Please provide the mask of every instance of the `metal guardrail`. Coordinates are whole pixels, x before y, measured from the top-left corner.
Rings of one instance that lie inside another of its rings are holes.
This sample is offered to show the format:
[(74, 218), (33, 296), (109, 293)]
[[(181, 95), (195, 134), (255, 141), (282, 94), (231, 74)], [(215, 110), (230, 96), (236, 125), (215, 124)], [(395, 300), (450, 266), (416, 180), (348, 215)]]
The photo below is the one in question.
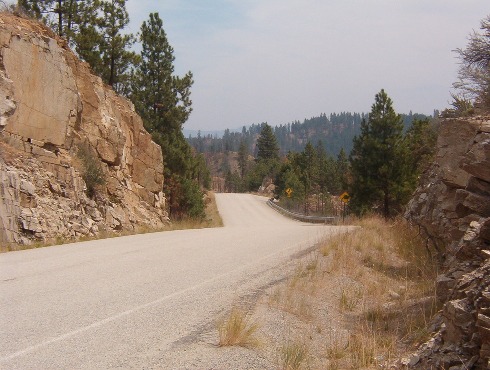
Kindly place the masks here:
[(338, 217), (330, 216), (310, 216), (297, 213), (289, 211), (279, 206), (269, 199), (267, 203), (269, 206), (285, 216), (300, 221), (314, 223), (320, 223), (331, 224), (335, 223)]

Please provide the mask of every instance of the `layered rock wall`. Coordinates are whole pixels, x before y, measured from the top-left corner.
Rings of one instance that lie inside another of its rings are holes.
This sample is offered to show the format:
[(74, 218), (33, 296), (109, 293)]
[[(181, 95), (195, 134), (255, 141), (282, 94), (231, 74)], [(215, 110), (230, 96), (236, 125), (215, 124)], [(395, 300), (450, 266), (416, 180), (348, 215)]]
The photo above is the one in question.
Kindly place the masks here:
[(442, 307), (441, 314), (435, 319), (439, 321), (438, 329), (431, 340), (422, 346), (411, 362), (416, 368), (425, 369), (431, 368), (454, 369), (485, 369), (489, 367), (490, 351), (490, 117), (475, 117), (466, 119), (455, 119), (442, 122), (438, 138), (435, 162), (425, 176), (407, 208), (407, 218), (419, 226), (432, 241), (443, 260), (442, 270), (436, 282), (437, 297)]
[[(42, 25), (8, 14), (0, 14), (0, 157), (0, 238), (2, 242), (28, 243), (32, 240), (47, 240), (96, 234), (101, 230), (131, 230), (138, 226), (161, 227), (168, 221), (163, 192), (163, 161), (161, 148), (151, 140), (131, 102), (119, 96), (91, 72), (87, 64), (79, 61), (62, 40)], [(77, 154), (81, 147), (87, 148), (103, 171), (105, 183), (99, 187), (93, 200), (88, 197), (83, 176), (84, 167)]]

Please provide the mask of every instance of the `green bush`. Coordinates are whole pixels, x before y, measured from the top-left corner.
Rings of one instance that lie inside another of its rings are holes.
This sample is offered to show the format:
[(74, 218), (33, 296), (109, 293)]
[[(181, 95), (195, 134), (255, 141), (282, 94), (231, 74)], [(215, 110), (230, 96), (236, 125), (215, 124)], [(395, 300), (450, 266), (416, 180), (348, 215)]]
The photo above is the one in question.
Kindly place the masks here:
[(78, 146), (77, 156), (81, 160), (82, 164), (82, 177), (86, 184), (87, 190), (87, 195), (92, 198), (95, 194), (97, 187), (105, 184), (106, 180), (101, 161), (95, 152), (88, 143), (83, 143)]

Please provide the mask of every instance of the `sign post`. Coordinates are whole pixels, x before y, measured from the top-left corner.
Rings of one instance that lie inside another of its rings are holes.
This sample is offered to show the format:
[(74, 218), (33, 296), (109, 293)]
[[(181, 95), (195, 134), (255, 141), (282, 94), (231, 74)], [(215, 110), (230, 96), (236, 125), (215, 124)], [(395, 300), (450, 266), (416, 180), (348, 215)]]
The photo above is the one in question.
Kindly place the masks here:
[(350, 200), (350, 196), (346, 191), (339, 196), (340, 199), (343, 203), (343, 213), (342, 218), (344, 223), (345, 219), (346, 207)]

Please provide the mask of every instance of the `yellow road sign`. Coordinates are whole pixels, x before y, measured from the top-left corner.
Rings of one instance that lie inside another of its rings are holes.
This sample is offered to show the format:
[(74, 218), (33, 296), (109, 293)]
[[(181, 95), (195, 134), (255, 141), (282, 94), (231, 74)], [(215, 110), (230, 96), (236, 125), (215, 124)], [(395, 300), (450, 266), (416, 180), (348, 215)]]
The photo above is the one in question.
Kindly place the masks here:
[(342, 193), (339, 197), (344, 203), (348, 203), (350, 199), (350, 195), (346, 192)]
[(285, 192), (288, 197), (292, 197), (291, 196), (293, 192), (294, 191), (290, 188), (287, 188), (285, 191)]

